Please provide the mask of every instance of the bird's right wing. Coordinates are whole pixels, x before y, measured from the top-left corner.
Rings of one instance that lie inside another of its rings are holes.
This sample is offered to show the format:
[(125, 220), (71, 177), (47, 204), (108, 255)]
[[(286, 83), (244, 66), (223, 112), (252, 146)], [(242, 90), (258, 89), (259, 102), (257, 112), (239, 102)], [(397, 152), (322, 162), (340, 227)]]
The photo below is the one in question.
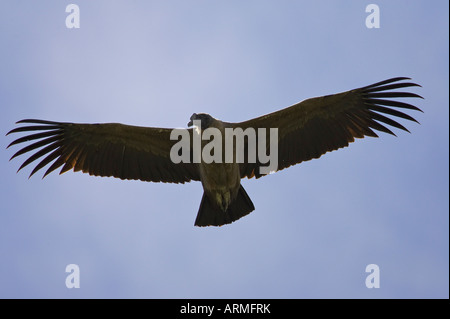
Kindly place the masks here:
[[(360, 88), (341, 93), (308, 99), (289, 107), (263, 116), (239, 123), (234, 123), (232, 127), (239, 127), (244, 130), (248, 128), (276, 128), (278, 132), (278, 164), (277, 171), (299, 163), (319, 157), (327, 152), (347, 146), (357, 138), (362, 138), (366, 136), (378, 137), (374, 130), (396, 135), (385, 125), (408, 131), (403, 125), (387, 116), (418, 122), (413, 118), (397, 109), (421, 110), (415, 106), (404, 102), (394, 100), (391, 98), (422, 98), (413, 92), (396, 91), (392, 90), (418, 86), (418, 84), (402, 81), (411, 79), (403, 77), (397, 77)], [(257, 178), (264, 176), (258, 169), (262, 166), (260, 162), (253, 163), (244, 162), (241, 166), (241, 177)]]
[[(24, 142), (34, 141), (35, 142), (21, 149), (13, 155), (11, 159), (22, 154), (41, 148), (31, 156), (20, 166), (19, 170), (45, 155), (47, 156), (37, 164), (29, 176), (53, 161), (43, 177), (62, 166), (61, 174), (71, 169), (98, 176), (112, 176), (117, 178), (157, 182), (183, 183), (192, 180), (200, 180), (196, 163), (182, 163), (175, 164), (170, 157), (171, 148), (178, 141), (170, 139), (171, 129), (133, 126), (114, 123), (100, 124), (82, 124), (46, 121), (40, 120), (22, 120), (17, 123), (32, 124), (13, 129), (6, 134), (24, 132), (33, 133), (17, 139), (7, 147)], [(193, 130), (188, 130), (191, 137)]]

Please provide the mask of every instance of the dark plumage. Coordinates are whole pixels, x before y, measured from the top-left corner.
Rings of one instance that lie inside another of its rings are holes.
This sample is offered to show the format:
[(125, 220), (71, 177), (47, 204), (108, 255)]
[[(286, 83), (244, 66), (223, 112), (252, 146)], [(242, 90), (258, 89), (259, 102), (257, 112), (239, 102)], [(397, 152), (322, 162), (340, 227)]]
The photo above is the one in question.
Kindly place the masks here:
[[(185, 183), (193, 180), (202, 182), (204, 192), (195, 224), (196, 226), (221, 225), (231, 223), (254, 210), (253, 204), (240, 183), (241, 178), (258, 178), (264, 175), (258, 170), (264, 165), (257, 160), (253, 163), (248, 161), (246, 155), (244, 163), (196, 163), (192, 162), (175, 164), (170, 157), (170, 151), (177, 141), (169, 139), (172, 129), (162, 128), (132, 126), (114, 123), (102, 124), (79, 124), (28, 119), (16, 122), (30, 124), (12, 130), (6, 134), (25, 132), (30, 134), (14, 140), (9, 146), (32, 141), (32, 143), (16, 152), (11, 159), (25, 153), (37, 150), (20, 166), (19, 170), (40, 158), (45, 156), (31, 172), (30, 177), (39, 170), (51, 163), (43, 177), (61, 167), (60, 174), (72, 169), (97, 176), (108, 176), (153, 182)], [(229, 123), (220, 121), (207, 114), (193, 114), (188, 125), (191, 126), (195, 120), (201, 121), (201, 129), (214, 128), (223, 133), (226, 128), (267, 128), (278, 128), (278, 164), (277, 171), (314, 158), (318, 158), (325, 153), (347, 146), (357, 138), (362, 138), (366, 136), (378, 137), (374, 130), (396, 135), (386, 126), (390, 126), (403, 130), (408, 131), (404, 126), (391, 118), (401, 118), (417, 122), (414, 118), (398, 109), (421, 110), (414, 106), (393, 98), (422, 98), (414, 93), (394, 90), (420, 85), (408, 82), (409, 78), (397, 77), (360, 88), (337, 94), (308, 99), (284, 109), (240, 123)], [(245, 140), (244, 153), (249, 154), (248, 140)], [(194, 131), (191, 127), (188, 131), (192, 141)], [(202, 147), (206, 145), (208, 141), (202, 141)]]

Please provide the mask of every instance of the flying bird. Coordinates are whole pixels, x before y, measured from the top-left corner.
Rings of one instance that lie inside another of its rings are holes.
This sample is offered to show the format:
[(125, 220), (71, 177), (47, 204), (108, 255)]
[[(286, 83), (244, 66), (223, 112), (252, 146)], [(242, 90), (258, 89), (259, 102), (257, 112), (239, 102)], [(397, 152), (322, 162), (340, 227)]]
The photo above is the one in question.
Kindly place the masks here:
[[(178, 141), (171, 138), (172, 128), (140, 127), (115, 123), (95, 124), (82, 124), (31, 119), (18, 121), (27, 125), (10, 130), (7, 134), (25, 132), (29, 134), (14, 140), (8, 147), (25, 142), (34, 141), (15, 153), (11, 158), (36, 150), (20, 167), (18, 171), (45, 155), (32, 171), (30, 177), (51, 162), (43, 177), (62, 166), (60, 174), (72, 169), (97, 176), (111, 176), (122, 179), (152, 182), (179, 183), (201, 180), (204, 191), (195, 222), (195, 226), (219, 226), (231, 223), (255, 210), (253, 203), (241, 184), (241, 178), (259, 178), (265, 175), (260, 169), (266, 165), (259, 159), (250, 161), (245, 155), (243, 161), (235, 160), (218, 162), (194, 161), (192, 143), (188, 150), (190, 160), (175, 163), (171, 157), (171, 151)], [(272, 171), (279, 171), (293, 165), (320, 157), (324, 154), (347, 146), (357, 138), (378, 137), (374, 130), (395, 135), (387, 126), (410, 132), (393, 118), (400, 118), (416, 122), (414, 118), (398, 109), (423, 111), (419, 108), (394, 98), (423, 98), (418, 94), (397, 90), (404, 88), (419, 86), (406, 77), (396, 77), (367, 86), (337, 94), (307, 99), (284, 109), (246, 121), (237, 123), (224, 122), (204, 113), (195, 113), (191, 116), (187, 131), (191, 140), (195, 136), (195, 131), (213, 128), (224, 134), (226, 129), (277, 129), (277, 167)], [(244, 154), (249, 156), (251, 144), (248, 137), (244, 142)], [(201, 140), (201, 148), (205, 147), (207, 141)], [(258, 134), (257, 139), (263, 138)]]

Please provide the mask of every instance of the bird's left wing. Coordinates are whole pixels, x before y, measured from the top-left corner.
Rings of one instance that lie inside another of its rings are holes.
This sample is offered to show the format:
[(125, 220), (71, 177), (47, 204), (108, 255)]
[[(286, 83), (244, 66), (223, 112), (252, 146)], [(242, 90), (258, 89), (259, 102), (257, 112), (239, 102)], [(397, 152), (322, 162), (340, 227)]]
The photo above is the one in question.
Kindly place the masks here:
[[(19, 170), (45, 155), (32, 171), (30, 177), (40, 169), (54, 161), (46, 171), (44, 177), (62, 165), (61, 174), (71, 169), (98, 176), (112, 176), (117, 178), (157, 182), (181, 183), (200, 179), (196, 163), (173, 163), (170, 157), (171, 148), (177, 141), (170, 139), (171, 129), (161, 128), (130, 126), (116, 123), (96, 124), (80, 124), (27, 119), (17, 122), (29, 124), (12, 130), (6, 134), (25, 132), (30, 134), (13, 141), (8, 147), (24, 142), (35, 141), (21, 149), (13, 155), (11, 159), (22, 154), (39, 149), (20, 166)], [(188, 132), (192, 136), (192, 129)]]
[[(394, 90), (420, 85), (403, 81), (411, 79), (403, 77), (397, 77), (360, 88), (337, 94), (308, 99), (289, 107), (254, 119), (239, 123), (233, 123), (232, 127), (239, 127), (244, 130), (248, 128), (276, 128), (278, 132), (278, 164), (277, 171), (298, 163), (319, 157), (325, 153), (347, 146), (357, 138), (362, 138), (366, 136), (378, 137), (374, 130), (376, 130), (395, 135), (387, 126), (391, 126), (403, 130), (408, 131), (405, 127), (388, 116), (406, 119), (412, 121), (416, 120), (398, 109), (420, 110), (419, 108), (404, 102), (392, 99), (399, 98), (421, 97), (414, 93)], [(259, 177), (263, 176), (258, 169), (263, 165), (258, 161), (251, 163), (247, 161), (241, 164), (241, 177)], [(267, 145), (267, 154), (270, 147)], [(249, 152), (247, 147), (245, 152)]]

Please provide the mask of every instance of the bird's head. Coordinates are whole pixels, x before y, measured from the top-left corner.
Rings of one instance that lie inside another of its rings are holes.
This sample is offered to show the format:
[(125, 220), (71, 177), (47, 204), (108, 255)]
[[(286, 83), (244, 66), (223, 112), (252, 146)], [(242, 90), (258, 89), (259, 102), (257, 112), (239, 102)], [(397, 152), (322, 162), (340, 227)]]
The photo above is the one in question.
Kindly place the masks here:
[(190, 127), (194, 126), (194, 121), (201, 121), (201, 129), (203, 130), (209, 127), (211, 124), (213, 120), (213, 117), (208, 114), (204, 113), (194, 113), (190, 118), (190, 120), (187, 125)]

